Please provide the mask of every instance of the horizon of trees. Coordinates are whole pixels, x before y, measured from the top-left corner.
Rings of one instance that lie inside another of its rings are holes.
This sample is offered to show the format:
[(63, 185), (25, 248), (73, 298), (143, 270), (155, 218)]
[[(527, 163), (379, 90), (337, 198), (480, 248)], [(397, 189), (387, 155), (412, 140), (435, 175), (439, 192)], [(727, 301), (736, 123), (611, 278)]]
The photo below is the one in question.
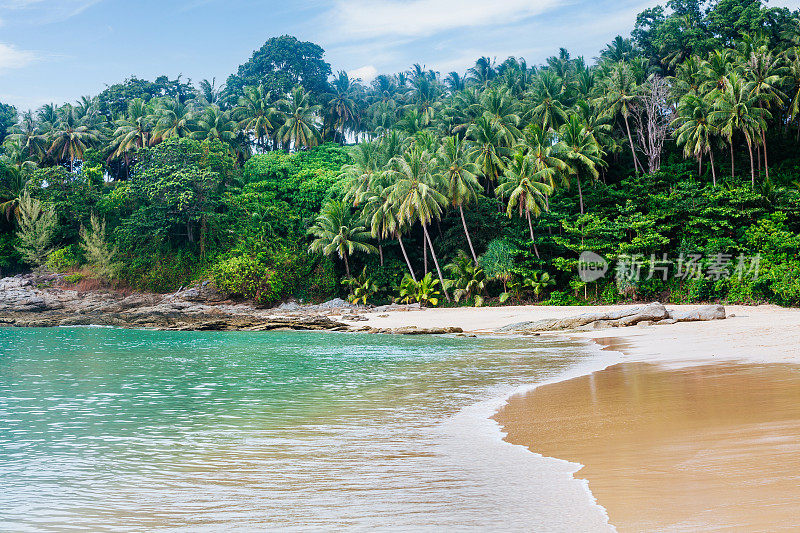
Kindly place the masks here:
[[(396, 242), (408, 277), (431, 292), (434, 272), (447, 301), (451, 293), (477, 297), (492, 279), (502, 281), (503, 292), (543, 290), (535, 280), (574, 268), (574, 260), (563, 256), (594, 247), (598, 251), (654, 251), (670, 239), (654, 231), (659, 221), (641, 205), (660, 191), (655, 183), (665, 164), (680, 177), (669, 182), (665, 194), (699, 180), (714, 198), (744, 183), (774, 204), (797, 201), (783, 189), (792, 184), (784, 169), (796, 157), (800, 128), (800, 11), (767, 7), (759, 0), (673, 0), (639, 14), (631, 37), (618, 36), (601, 50), (592, 64), (562, 48), (542, 65), (529, 66), (523, 58), (479, 58), (466, 73), (438, 73), (416, 63), (408, 72), (378, 76), (367, 86), (331, 69), (320, 46), (288, 36), (272, 38), (219, 87), (214, 79), (197, 84), (162, 76), (151, 82), (133, 77), (73, 104), (50, 105), (18, 115), (16, 124), (8, 125), (1, 158), (8, 174), (0, 202), (5, 213), (12, 213), (21, 194), (35, 186), (74, 192), (82, 180), (123, 206), (107, 215), (120, 219), (109, 226), (123, 253), (147, 235), (169, 243), (170, 253), (191, 253), (200, 263), (220, 257), (218, 278), (244, 276), (265, 294), (286, 294), (289, 289), (263, 286), (287, 260), (286, 250), (315, 236), (311, 250), (340, 259), (348, 279), (354, 276), (350, 255), (376, 253), (383, 269), (385, 247)], [(241, 235), (221, 237), (221, 219), (239, 212), (232, 205), (252, 196), (259, 206), (247, 208), (247, 216), (260, 219), (261, 244), (253, 244), (252, 226), (239, 227)], [(196, 203), (169, 211), (170, 226), (153, 226), (154, 199), (181, 189)], [(511, 236), (528, 244), (504, 252), (535, 267), (497, 267), (499, 251)], [(73, 242), (95, 207), (87, 206), (62, 231), (63, 243)], [(461, 233), (463, 256), (451, 247), (442, 255), (438, 241), (444, 227)], [(274, 230), (281, 223), (267, 207), (282, 202), (296, 215), (292, 229)], [(744, 231), (713, 218), (736, 215), (718, 206), (710, 218), (741, 241)], [(610, 220), (612, 206), (633, 222), (627, 229), (614, 226)], [(13, 121), (16, 110), (0, 107), (0, 127)], [(631, 241), (612, 248), (609, 240), (621, 230)], [(262, 271), (235, 257), (233, 251), (257, 259)], [(313, 164), (295, 176), (291, 161)], [(692, 173), (675, 161), (678, 156), (694, 162)], [(343, 152), (318, 146), (353, 144)], [(285, 153), (309, 154), (308, 158), (286, 159)], [(445, 280), (444, 272), (457, 273), (458, 280)], [(335, 166), (316, 160), (330, 157)], [(579, 244), (564, 239), (579, 236)]]

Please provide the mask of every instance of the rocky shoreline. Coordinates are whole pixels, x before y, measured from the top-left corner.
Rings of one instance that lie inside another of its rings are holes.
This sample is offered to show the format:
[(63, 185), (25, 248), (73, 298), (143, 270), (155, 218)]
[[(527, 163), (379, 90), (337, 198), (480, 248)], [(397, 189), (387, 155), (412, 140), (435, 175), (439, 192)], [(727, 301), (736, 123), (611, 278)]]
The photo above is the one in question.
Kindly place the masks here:
[[(454, 326), (404, 325), (393, 327), (377, 327), (361, 324), (371, 317), (386, 317), (388, 312), (425, 311), (419, 304), (400, 305), (396, 304), (377, 307), (351, 304), (338, 298), (318, 305), (289, 302), (268, 310), (248, 303), (227, 300), (206, 283), (170, 294), (133, 293), (126, 294), (110, 290), (81, 291), (65, 282), (63, 276), (56, 274), (29, 274), (0, 279), (0, 326), (24, 327), (96, 326), (186, 331), (245, 331), (300, 330), (346, 331), (382, 334), (424, 335), (429, 334), (463, 334), (462, 328)], [(625, 307), (606, 312), (581, 314), (562, 318), (513, 323), (495, 330), (500, 333), (533, 334), (549, 331), (582, 331), (638, 325), (660, 325), (680, 322), (726, 319), (725, 309), (720, 305), (703, 306), (689, 311), (670, 310), (658, 302), (644, 305)]]
[(310, 330), (350, 330), (352, 326), (348, 322), (358, 322), (366, 307), (353, 305), (338, 299), (319, 305), (284, 304), (274, 309), (262, 309), (247, 303), (229, 301), (205, 285), (164, 295), (144, 293), (124, 294), (110, 290), (80, 291), (63, 283), (63, 278), (57, 275), (22, 275), (0, 279), (0, 326), (30, 327), (85, 326), (89, 325), (168, 330), (232, 330), (261, 331), (281, 329)]

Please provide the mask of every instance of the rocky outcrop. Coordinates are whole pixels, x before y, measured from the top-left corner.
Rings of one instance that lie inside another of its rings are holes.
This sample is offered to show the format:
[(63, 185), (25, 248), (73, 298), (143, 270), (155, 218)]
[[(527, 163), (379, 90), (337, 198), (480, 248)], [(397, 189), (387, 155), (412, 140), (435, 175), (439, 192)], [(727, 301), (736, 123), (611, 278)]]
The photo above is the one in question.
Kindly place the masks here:
[(725, 308), (720, 305), (708, 305), (689, 311), (671, 311), (657, 301), (651, 304), (622, 308), (607, 312), (589, 313), (558, 319), (549, 319), (511, 324), (498, 329), (499, 332), (530, 333), (549, 331), (574, 330), (592, 330), (616, 327), (626, 327), (638, 324), (647, 325), (664, 325), (679, 322), (716, 320), (725, 318)]
[(141, 293), (126, 295), (110, 291), (83, 292), (51, 285), (55, 280), (42, 280), (41, 276), (30, 275), (0, 279), (0, 325), (23, 327), (45, 327), (83, 325), (101, 325), (131, 328), (147, 328), (171, 330), (239, 330), (262, 331), (280, 329), (325, 330), (348, 328), (347, 324), (313, 312), (299, 313), (293, 316), (244, 304), (221, 301), (215, 304), (210, 303), (219, 297), (211, 287), (201, 286), (167, 295)]

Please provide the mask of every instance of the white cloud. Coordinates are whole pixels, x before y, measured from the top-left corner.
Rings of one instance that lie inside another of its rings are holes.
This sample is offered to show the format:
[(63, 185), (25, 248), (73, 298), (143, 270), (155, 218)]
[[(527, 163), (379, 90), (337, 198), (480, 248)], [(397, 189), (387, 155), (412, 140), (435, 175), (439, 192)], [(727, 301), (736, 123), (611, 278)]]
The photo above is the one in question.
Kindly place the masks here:
[(376, 67), (372, 65), (367, 65), (348, 71), (348, 77), (351, 79), (357, 79), (364, 83), (368, 83), (374, 79), (377, 75), (378, 71)]
[(539, 14), (564, 3), (557, 0), (502, 0), (495, 2), (488, 2), (484, 0), (413, 0), (405, 3), (395, 0), (338, 0), (335, 5), (331, 14), (335, 20), (329, 25), (336, 30), (336, 38), (343, 40), (358, 39), (384, 38), (390, 36), (420, 37), (434, 34), (438, 32), (459, 28), (512, 23)]
[(21, 50), (12, 45), (0, 43), (0, 72), (10, 69), (21, 68), (26, 66), (38, 58), (35, 53), (30, 51)]

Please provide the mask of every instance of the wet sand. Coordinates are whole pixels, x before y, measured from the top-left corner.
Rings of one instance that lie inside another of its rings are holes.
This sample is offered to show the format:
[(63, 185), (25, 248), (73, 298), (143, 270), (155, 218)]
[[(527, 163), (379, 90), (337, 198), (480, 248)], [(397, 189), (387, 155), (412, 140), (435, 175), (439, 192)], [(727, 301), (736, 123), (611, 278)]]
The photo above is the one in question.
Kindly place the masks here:
[(505, 440), (528, 447), (531, 451), (585, 465), (574, 477), (586, 479), (599, 504), (607, 509), (611, 523), (621, 531), (775, 531), (800, 529), (800, 366), (789, 364), (742, 364), (723, 362), (677, 368), (642, 362), (624, 362), (590, 375), (542, 387), (515, 397), (494, 417), (508, 434)]

